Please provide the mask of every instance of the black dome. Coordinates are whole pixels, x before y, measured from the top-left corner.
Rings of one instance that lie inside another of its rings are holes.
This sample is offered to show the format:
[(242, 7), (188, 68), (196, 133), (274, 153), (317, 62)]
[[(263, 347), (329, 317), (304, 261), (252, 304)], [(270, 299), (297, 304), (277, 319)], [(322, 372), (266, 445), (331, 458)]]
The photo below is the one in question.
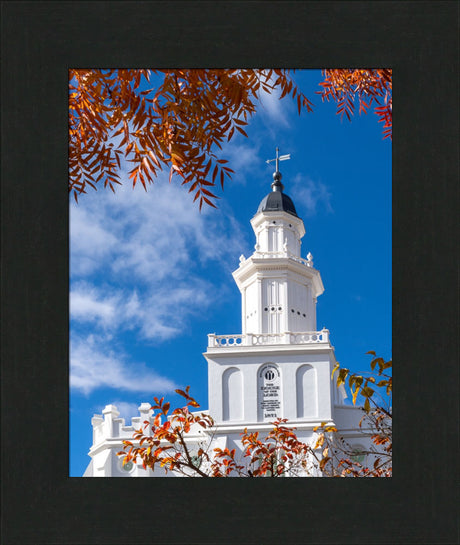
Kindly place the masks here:
[(273, 191), (266, 196), (261, 202), (258, 208), (257, 213), (261, 212), (270, 211), (284, 211), (298, 217), (296, 211), (294, 204), (291, 198), (287, 195), (281, 192), (277, 191)]
[(278, 212), (283, 211), (293, 215), (293, 216), (298, 217), (293, 201), (290, 197), (282, 192), (284, 187), (280, 180), (281, 176), (279, 172), (275, 172), (274, 177), (275, 180), (272, 184), (272, 190), (261, 202), (258, 208), (257, 213), (261, 212), (272, 211)]

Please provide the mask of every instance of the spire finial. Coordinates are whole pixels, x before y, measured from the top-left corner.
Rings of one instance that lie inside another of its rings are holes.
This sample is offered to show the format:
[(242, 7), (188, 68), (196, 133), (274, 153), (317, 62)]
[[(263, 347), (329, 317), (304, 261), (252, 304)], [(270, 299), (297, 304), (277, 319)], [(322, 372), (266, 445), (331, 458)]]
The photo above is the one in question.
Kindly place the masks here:
[(276, 147), (276, 156), (274, 159), (266, 160), (267, 165), (275, 160), (275, 171), (273, 175), (274, 181), (271, 186), (274, 191), (281, 191), (285, 188), (281, 182), (282, 175), (279, 171), (279, 161), (282, 161), (290, 159), (290, 154), (279, 156), (279, 149), (280, 148)]

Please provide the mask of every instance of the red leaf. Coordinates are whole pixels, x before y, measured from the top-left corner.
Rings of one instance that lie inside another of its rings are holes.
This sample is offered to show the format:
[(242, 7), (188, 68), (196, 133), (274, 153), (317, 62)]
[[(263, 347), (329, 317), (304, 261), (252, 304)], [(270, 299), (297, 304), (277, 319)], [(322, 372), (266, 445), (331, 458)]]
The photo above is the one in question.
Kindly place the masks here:
[(213, 172), (212, 179), (213, 183), (215, 183), (215, 179), (218, 172), (218, 165), (216, 165)]
[(239, 126), (235, 126), (236, 129), (242, 134), (246, 137), (248, 137), (247, 133), (240, 127)]

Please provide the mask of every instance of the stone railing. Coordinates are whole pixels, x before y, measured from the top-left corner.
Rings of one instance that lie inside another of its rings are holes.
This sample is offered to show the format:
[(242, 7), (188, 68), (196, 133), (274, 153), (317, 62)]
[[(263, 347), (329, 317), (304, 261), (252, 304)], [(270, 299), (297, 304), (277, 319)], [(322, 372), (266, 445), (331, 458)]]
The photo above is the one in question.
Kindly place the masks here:
[(313, 267), (313, 261), (310, 256), (310, 259), (305, 259), (298, 256), (288, 251), (276, 251), (278, 252), (270, 251), (257, 251), (253, 253), (253, 257), (258, 258), (263, 258), (267, 259), (274, 258), (287, 258), (291, 259), (308, 267)]
[(276, 334), (259, 334), (231, 335), (222, 335), (208, 334), (208, 348), (226, 348), (240, 346), (288, 345), (314, 344), (323, 343), (329, 343), (329, 332), (326, 328), (322, 330), (314, 332), (305, 332), (293, 333), (289, 332)]

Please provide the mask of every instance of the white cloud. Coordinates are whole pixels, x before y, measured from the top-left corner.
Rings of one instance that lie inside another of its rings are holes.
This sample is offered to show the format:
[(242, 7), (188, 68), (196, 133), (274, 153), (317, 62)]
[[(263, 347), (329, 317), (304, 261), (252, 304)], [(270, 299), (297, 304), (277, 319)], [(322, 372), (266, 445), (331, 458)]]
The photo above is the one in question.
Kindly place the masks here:
[(152, 371), (145, 364), (129, 362), (124, 354), (119, 350), (115, 351), (111, 346), (113, 339), (109, 337), (90, 335), (86, 338), (72, 339), (70, 353), (70, 387), (87, 395), (100, 388), (109, 388), (149, 394), (157, 392), (162, 393), (172, 392), (176, 387), (170, 379), (163, 377)]
[[(125, 424), (130, 425), (131, 418), (139, 416), (138, 408), (140, 405), (140, 403), (134, 403), (117, 400), (115, 400), (108, 404), (115, 405), (120, 413), (120, 417), (125, 419)], [(101, 405), (95, 408), (95, 413), (101, 414), (106, 405)]]
[[(72, 275), (85, 275), (95, 272), (95, 268), (81, 270), (80, 262), (91, 260), (100, 269), (107, 266), (115, 273), (127, 273), (141, 279), (150, 279), (152, 274), (159, 280), (171, 274), (178, 275), (177, 267), (190, 261), (192, 253), (198, 251), (198, 256), (219, 261), (226, 258), (229, 250), (237, 251), (238, 241), (225, 231), (225, 215), (206, 209), (200, 214), (198, 208), (184, 188), (173, 184), (164, 184), (164, 180), (160, 180), (146, 192), (139, 188), (132, 189), (127, 182), (113, 195), (106, 191), (104, 195), (90, 195), (84, 203), (72, 207), (85, 206), (82, 214), (71, 212), (71, 241)], [(224, 245), (227, 251), (222, 251)]]
[(71, 222), (71, 265), (72, 285), (70, 303), (72, 320), (81, 326), (93, 324), (103, 327), (106, 333), (122, 329), (136, 329), (140, 336), (148, 339), (163, 340), (179, 334), (186, 327), (190, 317), (205, 310), (211, 302), (209, 294), (218, 289), (221, 278), (203, 278), (203, 269), (211, 261), (227, 271), (233, 268), (241, 252), (242, 230), (230, 211), (203, 209), (202, 214), (182, 186), (166, 183), (161, 179), (146, 192), (141, 188), (132, 189), (127, 181), (114, 195), (107, 191), (91, 195), (72, 205)]
[(200, 314), (209, 307), (212, 301), (209, 295), (213, 290), (213, 286), (204, 280), (192, 279), (191, 282), (161, 288), (160, 285), (156, 291), (143, 290), (139, 292), (137, 289), (130, 290), (105, 286), (101, 287), (94, 286), (87, 282), (77, 283), (72, 290), (70, 296), (70, 313), (74, 326), (93, 327), (102, 328), (104, 333), (136, 329), (141, 338), (160, 341), (168, 339), (180, 334), (184, 329), (189, 318)]
[(234, 174), (232, 174), (232, 179), (230, 183), (239, 183), (247, 181), (245, 177), (248, 174), (260, 175), (260, 166), (263, 165), (263, 161), (259, 155), (261, 146), (259, 142), (255, 145), (249, 145), (248, 143), (238, 144), (233, 140), (228, 143), (224, 144), (222, 148), (222, 157), (225, 157), (229, 162), (230, 167), (234, 170)]
[(70, 291), (70, 313), (72, 318), (76, 320), (81, 320), (89, 322), (98, 322), (102, 325), (110, 325), (114, 320), (116, 316), (116, 310), (119, 304), (119, 297), (114, 295), (108, 297), (102, 294), (93, 286), (86, 284), (82, 284)]
[(149, 339), (167, 339), (180, 334), (184, 331), (188, 319), (194, 315), (198, 315), (212, 303), (204, 283), (200, 286), (195, 280), (192, 285), (185, 287), (176, 287), (149, 294), (141, 301), (137, 294), (130, 302), (126, 316), (127, 320), (136, 322), (143, 337)]
[(289, 127), (288, 114), (286, 106), (286, 103), (279, 99), (279, 94), (275, 91), (269, 94), (262, 91), (260, 99), (261, 104), (262, 108), (261, 111), (262, 115), (266, 115), (270, 122), (274, 122), (284, 127)]
[[(262, 108), (258, 109), (263, 118), (264, 116), (270, 124), (275, 124), (279, 125), (283, 128), (289, 128), (290, 124), (288, 119), (289, 115), (292, 110), (292, 100), (288, 98), (280, 100), (281, 90), (277, 88), (270, 93), (265, 92), (261, 87), (260, 94), (260, 101)], [(273, 83), (276, 77), (272, 76), (272, 81)]]
[[(101, 260), (108, 258), (113, 250), (117, 242), (117, 237), (107, 230), (103, 223), (104, 216), (95, 214), (93, 209), (78, 205), (74, 203), (70, 208), (70, 226), (71, 254), (74, 258), (72, 261), (72, 270), (73, 274), (83, 275), (90, 274), (100, 267)], [(94, 195), (90, 195), (86, 198), (90, 199)]]
[(327, 187), (321, 182), (312, 180), (306, 177), (301, 174), (297, 174), (294, 178), (292, 188), (290, 191), (292, 197), (296, 205), (298, 213), (303, 214), (298, 210), (304, 210), (306, 216), (311, 216), (316, 214), (319, 206), (322, 206), (328, 213), (332, 213), (333, 209), (331, 203), (331, 195)]

